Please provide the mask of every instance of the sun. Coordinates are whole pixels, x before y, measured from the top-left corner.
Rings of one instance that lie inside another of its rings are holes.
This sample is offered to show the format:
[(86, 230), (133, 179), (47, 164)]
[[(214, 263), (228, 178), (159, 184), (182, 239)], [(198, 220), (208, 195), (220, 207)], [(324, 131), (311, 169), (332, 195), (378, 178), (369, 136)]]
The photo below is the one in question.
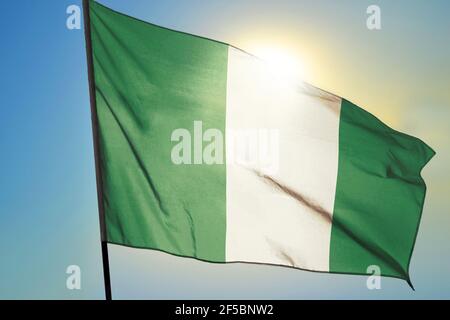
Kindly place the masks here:
[(255, 47), (252, 51), (253, 54), (264, 61), (268, 66), (271, 70), (284, 77), (297, 81), (304, 81), (306, 76), (305, 67), (303, 64), (301, 59), (295, 55), (289, 52), (289, 50), (280, 47), (270, 46), (261, 46), (259, 47)]

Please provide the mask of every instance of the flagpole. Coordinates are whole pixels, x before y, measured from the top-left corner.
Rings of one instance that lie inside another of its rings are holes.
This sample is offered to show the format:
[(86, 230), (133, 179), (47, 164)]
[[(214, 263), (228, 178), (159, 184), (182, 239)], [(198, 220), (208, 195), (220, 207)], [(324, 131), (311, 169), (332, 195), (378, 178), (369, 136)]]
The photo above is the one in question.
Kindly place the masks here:
[(98, 120), (95, 93), (94, 70), (93, 63), (92, 46), (90, 22), (89, 1), (91, 0), (83, 0), (83, 10), (84, 26), (86, 46), (86, 51), (88, 71), (89, 91), (90, 97), (91, 117), (92, 125), (94, 148), (95, 167), (96, 175), (97, 194), (99, 214), (102, 256), (105, 293), (106, 300), (112, 300), (108, 252), (106, 232), (105, 215), (103, 201), (102, 176), (99, 159), (98, 130)]

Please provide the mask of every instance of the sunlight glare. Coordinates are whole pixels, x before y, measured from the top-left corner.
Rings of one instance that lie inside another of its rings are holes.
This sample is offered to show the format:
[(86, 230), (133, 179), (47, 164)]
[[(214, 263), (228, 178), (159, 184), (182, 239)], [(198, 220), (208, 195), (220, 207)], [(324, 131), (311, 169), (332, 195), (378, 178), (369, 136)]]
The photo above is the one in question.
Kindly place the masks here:
[(300, 81), (304, 80), (305, 74), (305, 70), (300, 60), (293, 55), (290, 54), (285, 50), (273, 47), (263, 47), (253, 50), (255, 55), (265, 61), (271, 70), (276, 73), (291, 80)]

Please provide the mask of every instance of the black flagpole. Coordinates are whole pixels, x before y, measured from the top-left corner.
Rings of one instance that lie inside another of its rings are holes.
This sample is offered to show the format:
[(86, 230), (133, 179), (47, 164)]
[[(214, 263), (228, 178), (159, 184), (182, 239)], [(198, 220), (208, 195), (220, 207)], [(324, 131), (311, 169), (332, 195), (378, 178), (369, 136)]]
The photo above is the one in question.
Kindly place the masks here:
[(86, 45), (86, 49), (88, 72), (89, 86), (91, 113), (91, 117), (93, 134), (94, 150), (96, 176), (99, 216), (103, 267), (105, 292), (105, 296), (106, 300), (111, 300), (111, 288), (109, 264), (108, 251), (106, 233), (105, 215), (104, 211), (103, 198), (102, 181), (101, 170), (99, 161), (98, 128), (98, 121), (96, 103), (95, 92), (94, 71), (92, 49), (91, 32), (90, 23), (89, 0), (83, 0), (83, 10), (84, 26)]

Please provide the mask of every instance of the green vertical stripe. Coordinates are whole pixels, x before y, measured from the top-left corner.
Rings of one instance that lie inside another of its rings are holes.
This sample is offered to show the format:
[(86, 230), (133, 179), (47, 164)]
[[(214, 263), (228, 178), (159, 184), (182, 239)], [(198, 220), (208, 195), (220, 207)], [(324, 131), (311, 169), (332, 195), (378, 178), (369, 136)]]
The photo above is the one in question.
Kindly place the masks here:
[(365, 274), (369, 265), (376, 265), (380, 267), (382, 275), (397, 277), (409, 280), (408, 269), (422, 211), (426, 187), (420, 175), (421, 170), (434, 154), (428, 146), (418, 139), (395, 131), (385, 125), (375, 117), (349, 102), (343, 99), (341, 111), (339, 137), (339, 166), (330, 249), (330, 272)]
[(225, 165), (174, 165), (171, 160), (171, 150), (175, 143), (171, 141), (171, 133), (178, 128), (186, 128), (193, 134), (193, 121), (198, 120), (203, 121), (203, 129), (216, 128), (224, 132), (225, 127), (227, 50), (226, 45), (159, 27), (119, 14), (91, 1), (90, 8), (97, 108), (99, 121), (100, 157), (108, 242), (131, 246), (157, 249), (176, 254), (214, 261), (225, 261), (226, 176)]

